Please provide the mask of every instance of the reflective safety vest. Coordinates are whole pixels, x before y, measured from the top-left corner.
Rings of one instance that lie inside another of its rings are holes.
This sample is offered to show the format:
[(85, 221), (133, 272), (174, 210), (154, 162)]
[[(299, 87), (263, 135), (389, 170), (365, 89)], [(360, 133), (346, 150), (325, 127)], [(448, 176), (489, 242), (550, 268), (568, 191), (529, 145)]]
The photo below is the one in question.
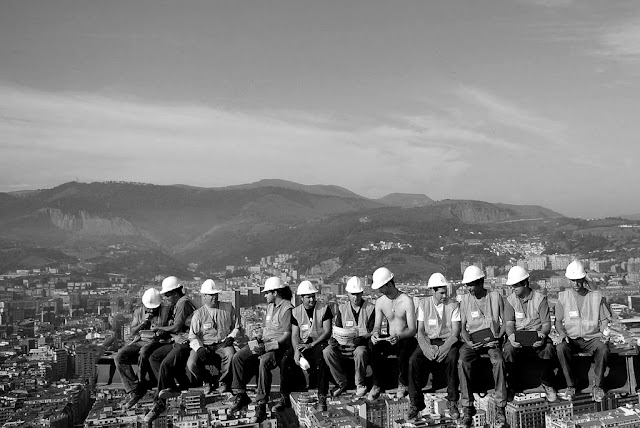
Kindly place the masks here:
[(540, 331), (542, 326), (542, 321), (539, 314), (539, 307), (545, 297), (540, 293), (532, 289), (530, 298), (526, 303), (526, 307), (523, 307), (521, 299), (518, 298), (515, 293), (510, 294), (507, 298), (508, 303), (512, 306), (515, 312), (515, 318), (516, 330)]
[(282, 318), (288, 309), (294, 308), (290, 301), (284, 299), (278, 307), (273, 303), (268, 304), (265, 319), (265, 325), (263, 329), (263, 339), (264, 341), (280, 339), (285, 333), (291, 331), (291, 323), (284, 323)]
[(352, 328), (357, 327), (359, 331), (359, 336), (368, 333), (367, 326), (368, 321), (374, 312), (376, 307), (365, 300), (361, 306), (357, 323), (355, 320), (350, 302), (346, 302), (339, 306), (340, 315), (343, 328)]
[(231, 303), (227, 302), (218, 302), (219, 308), (213, 309), (203, 306), (194, 312), (191, 323), (191, 331), (200, 337), (203, 343), (206, 345), (222, 342), (229, 334), (235, 326), (235, 318), (234, 309)]
[(308, 317), (307, 312), (302, 304), (293, 309), (293, 316), (296, 318), (300, 332), (300, 339), (305, 343), (310, 336), (314, 340), (321, 336), (324, 332), (322, 324), (322, 320), (328, 308), (327, 305), (316, 303), (313, 312), (312, 320)]
[(498, 335), (500, 331), (499, 302), (502, 297), (497, 292), (493, 291), (488, 293), (482, 299), (478, 299), (474, 296), (470, 294), (462, 295), (460, 307), (461, 317), (464, 313), (466, 316), (466, 330), (471, 333), (481, 330), (485, 328), (490, 328), (494, 335)]
[(448, 299), (443, 302), (443, 314), (442, 319), (438, 313), (433, 296), (430, 296), (420, 300), (419, 306), (424, 315), (424, 328), (429, 339), (447, 339), (452, 334), (452, 315), (454, 311), (458, 306), (457, 302)]
[(599, 319), (600, 307), (602, 300), (602, 295), (597, 291), (589, 291), (584, 297), (582, 308), (578, 308), (577, 301), (571, 290), (566, 290), (559, 293), (558, 300), (562, 305), (563, 309), (563, 323), (568, 336), (572, 339), (580, 338), (591, 339), (601, 336), (599, 325)]

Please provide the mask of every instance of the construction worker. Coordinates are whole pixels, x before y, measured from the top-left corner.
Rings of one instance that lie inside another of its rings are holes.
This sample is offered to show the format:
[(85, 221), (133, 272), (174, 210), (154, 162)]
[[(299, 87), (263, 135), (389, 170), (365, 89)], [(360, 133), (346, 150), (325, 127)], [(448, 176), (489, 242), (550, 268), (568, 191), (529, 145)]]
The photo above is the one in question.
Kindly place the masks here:
[[(188, 337), (192, 315), (196, 308), (193, 303), (185, 294), (183, 287), (175, 276), (169, 276), (163, 280), (160, 292), (173, 308), (169, 321), (166, 326), (156, 328), (156, 335), (163, 340), (168, 342), (154, 351), (149, 358), (151, 366), (158, 381), (157, 391), (154, 397), (154, 404), (150, 410), (145, 416), (144, 420), (148, 423), (154, 420), (166, 410), (166, 399), (178, 395), (181, 389), (187, 389), (190, 383), (185, 368), (190, 352)], [(176, 384), (180, 384), (180, 390)]]
[(219, 294), (222, 290), (217, 287), (212, 279), (208, 279), (203, 282), (200, 292), (202, 296), (203, 306), (194, 312), (191, 320), (189, 338), (191, 351), (187, 363), (187, 368), (193, 375), (195, 379), (209, 383), (209, 393), (213, 392), (214, 381), (209, 370), (205, 366), (211, 363), (219, 369), (218, 391), (222, 393), (231, 391), (231, 361), (235, 351), (233, 345), (236, 337), (241, 327), (239, 315), (231, 303), (218, 301)]
[[(374, 400), (379, 397), (381, 390), (380, 386), (381, 376), (385, 371), (385, 361), (387, 356), (396, 354), (398, 358), (399, 372), (398, 387), (396, 397), (401, 398), (406, 397), (409, 381), (409, 359), (417, 346), (417, 342), (415, 337), (417, 328), (416, 324), (415, 307), (412, 299), (396, 288), (393, 273), (385, 267), (380, 267), (373, 274), (372, 289), (379, 291), (383, 295), (375, 302), (375, 322), (371, 338), (372, 352), (373, 385), (368, 395), (368, 400)], [(387, 318), (389, 337), (381, 337), (382, 318)]]
[(433, 290), (433, 295), (420, 300), (417, 317), (418, 325), (418, 347), (411, 356), (409, 362), (409, 393), (411, 404), (406, 419), (410, 420), (416, 418), (425, 406), (422, 389), (425, 385), (429, 375), (437, 370), (445, 370), (447, 381), (447, 405), (452, 419), (458, 419), (459, 415), (457, 404), (459, 398), (458, 385), (459, 381), (457, 368), (458, 362), (459, 339), (461, 322), (458, 302), (448, 298), (450, 285), (442, 273), (433, 273), (429, 279), (427, 288)]
[(309, 370), (311, 375), (315, 375), (318, 385), (318, 396), (317, 411), (327, 410), (327, 398), (329, 382), (329, 370), (323, 356), (323, 352), (332, 333), (332, 312), (329, 306), (317, 302), (316, 295), (319, 291), (309, 280), (300, 282), (296, 294), (301, 297), (302, 303), (293, 309), (291, 322), (292, 328), (291, 342), (293, 346), (286, 352), (282, 365), (281, 401), (274, 406), (273, 411), (280, 411), (290, 406), (289, 394), (292, 390), (293, 385), (291, 384), (293, 376), (290, 370), (293, 361), (300, 366), (300, 361), (303, 356), (310, 364)]
[[(246, 385), (257, 371), (257, 386), (256, 401), (258, 405), (254, 416), (250, 419), (250, 423), (261, 423), (266, 417), (266, 406), (269, 400), (272, 378), (271, 370), (275, 369), (280, 364), (287, 350), (291, 348), (292, 291), (289, 287), (284, 285), (278, 277), (270, 277), (265, 283), (263, 291), (267, 304), (267, 308), (262, 333), (256, 337), (246, 346), (235, 354), (232, 360), (233, 381), (232, 390), (235, 396), (233, 404), (229, 411), (232, 415), (252, 402), (246, 393)], [(281, 379), (281, 383), (285, 383), (286, 379)]]
[[(522, 352), (528, 349), (534, 351), (542, 364), (542, 372), (541, 381), (548, 402), (553, 402), (557, 400), (556, 390), (553, 386), (554, 368), (556, 358), (555, 347), (549, 337), (551, 329), (551, 321), (547, 298), (539, 292), (531, 289), (529, 282), (529, 273), (523, 268), (519, 266), (513, 266), (508, 273), (506, 284), (512, 287), (512, 292), (505, 301), (505, 331), (508, 339), (503, 348), (503, 355), (507, 370), (507, 382), (510, 390), (514, 390), (515, 382), (515, 363)], [(524, 346), (516, 340), (516, 332), (526, 332), (537, 332), (537, 340), (529, 346)]]
[[(134, 310), (130, 331), (131, 338), (130, 342), (119, 350), (114, 359), (115, 365), (120, 374), (127, 395), (127, 399), (124, 405), (125, 409), (130, 409), (145, 395), (147, 390), (155, 386), (156, 382), (147, 360), (152, 349), (152, 337), (148, 335), (142, 336), (141, 331), (151, 331), (161, 325), (161, 315), (160, 311), (162, 298), (158, 290), (153, 287), (145, 291), (142, 297), (142, 305)], [(139, 367), (139, 377), (134, 371), (132, 365), (137, 363)], [(148, 375), (150, 379), (146, 380)]]
[(355, 366), (356, 397), (361, 397), (365, 395), (367, 388), (365, 383), (366, 377), (366, 371), (369, 361), (368, 342), (375, 323), (375, 306), (363, 299), (364, 282), (361, 278), (354, 276), (347, 281), (346, 288), (349, 297), (349, 301), (342, 304), (338, 307), (338, 312), (334, 318), (336, 327), (349, 329), (357, 327), (358, 335), (354, 339), (353, 344), (342, 346), (334, 339), (330, 339), (329, 344), (323, 351), (324, 358), (336, 383), (336, 387), (332, 391), (332, 396), (337, 397), (347, 390), (348, 379), (341, 365), (348, 360), (352, 360)]
[(608, 337), (602, 334), (608, 327), (608, 323), (611, 316), (605, 304), (604, 298), (600, 292), (584, 288), (588, 284), (586, 271), (583, 266), (578, 260), (573, 260), (566, 269), (565, 275), (571, 282), (572, 288), (559, 293), (558, 301), (555, 307), (555, 326), (559, 335), (556, 346), (559, 362), (565, 377), (567, 387), (564, 394), (567, 399), (572, 399), (576, 392), (573, 370), (571, 366), (573, 353), (587, 353), (593, 355), (594, 361), (594, 383), (592, 392), (594, 401), (601, 402), (605, 395), (602, 385), (605, 371), (610, 353), (608, 345)]
[[(463, 408), (462, 426), (471, 427), (476, 410), (474, 404), (474, 397), (471, 385), (473, 375), (472, 364), (483, 354), (488, 354), (491, 362), (495, 387), (494, 397), (497, 405), (495, 420), (495, 427), (502, 427), (506, 422), (505, 409), (507, 398), (507, 389), (505, 375), (505, 368), (501, 345), (501, 340), (505, 331), (505, 326), (501, 322), (504, 317), (504, 305), (502, 297), (495, 291), (489, 292), (484, 287), (484, 273), (479, 267), (472, 265), (465, 269), (462, 282), (467, 289), (468, 293), (463, 295), (460, 305), (461, 329), (461, 336), (463, 343), (459, 351), (459, 371), (461, 391), (461, 404)], [(476, 333), (481, 334), (488, 331), (486, 341), (473, 342), (472, 334)]]

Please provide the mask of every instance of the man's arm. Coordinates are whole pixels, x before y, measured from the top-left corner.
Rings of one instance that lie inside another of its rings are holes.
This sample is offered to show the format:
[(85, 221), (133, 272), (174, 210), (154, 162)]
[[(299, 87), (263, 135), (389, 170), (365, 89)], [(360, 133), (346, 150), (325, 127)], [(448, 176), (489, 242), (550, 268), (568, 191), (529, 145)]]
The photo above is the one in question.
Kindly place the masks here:
[(231, 331), (228, 335), (227, 337), (235, 338), (238, 335), (241, 328), (241, 324), (240, 313), (232, 304), (231, 307), (231, 314), (232, 326), (233, 326)]
[(201, 338), (201, 325), (200, 318), (196, 312), (192, 318), (192, 321), (190, 326), (188, 339), (189, 339), (190, 348), (196, 351), (204, 345)]
[[(277, 340), (280, 345), (284, 345), (288, 342), (293, 340), (291, 318), (292, 320), (292, 311), (289, 307), (285, 312), (282, 317), (282, 322), (288, 330)], [(298, 336), (299, 339), (299, 333)]]
[[(134, 336), (141, 330), (146, 326), (150, 326), (150, 320), (152, 316), (151, 314), (147, 314), (145, 312), (134, 314), (130, 327), (130, 336)], [(140, 312), (140, 308), (135, 311)]]
[(415, 337), (417, 329), (416, 325), (415, 306), (412, 299), (409, 296), (405, 295), (407, 300), (406, 307), (406, 315), (407, 329), (398, 335), (398, 339), (404, 339), (411, 338)]
[(538, 309), (538, 313), (542, 324), (540, 332), (544, 337), (548, 336), (551, 330), (551, 320), (549, 308), (547, 299), (545, 296), (540, 304)]
[(317, 339), (312, 342), (310, 348), (320, 343), (327, 341), (331, 338), (332, 334), (332, 321), (333, 315), (331, 311), (330, 307), (326, 309), (325, 315), (322, 321), (323, 329), (323, 333)]
[(558, 332), (560, 341), (564, 340), (567, 336), (567, 333), (562, 321), (564, 320), (564, 309), (559, 300), (555, 306), (555, 314), (556, 318), (555, 323), (556, 331)]
[(173, 334), (181, 333), (184, 329), (185, 325), (188, 326), (190, 322), (190, 318), (193, 312), (194, 312), (194, 308), (192, 304), (187, 303), (187, 301), (183, 301), (178, 305), (176, 307), (174, 322), (171, 326), (159, 327), (157, 329)]
[(469, 346), (473, 346), (473, 343), (470, 336), (469, 332), (468, 332), (466, 327), (467, 323), (467, 315), (465, 311), (460, 310), (461, 325), (460, 330), (460, 336), (463, 341)]
[(372, 343), (376, 343), (380, 334), (381, 327), (382, 323), (383, 313), (381, 307), (380, 298), (376, 300), (375, 307), (375, 318), (374, 327), (372, 331)]
[[(504, 308), (504, 300), (502, 296), (498, 295), (498, 307), (499, 319), (503, 320), (505, 319)], [(500, 330), (498, 336), (496, 337), (500, 338), (504, 336), (506, 329), (506, 323), (503, 321), (500, 326)]]

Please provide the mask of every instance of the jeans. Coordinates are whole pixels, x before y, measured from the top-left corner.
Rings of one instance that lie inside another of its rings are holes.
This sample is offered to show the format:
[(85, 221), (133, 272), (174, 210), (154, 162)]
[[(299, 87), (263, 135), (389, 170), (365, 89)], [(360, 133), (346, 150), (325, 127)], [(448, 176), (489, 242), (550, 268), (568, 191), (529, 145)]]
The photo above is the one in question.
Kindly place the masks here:
[(515, 389), (515, 372), (516, 368), (515, 363), (523, 353), (530, 353), (535, 355), (541, 360), (542, 368), (541, 383), (546, 386), (553, 386), (554, 370), (556, 355), (556, 350), (551, 340), (547, 337), (542, 347), (536, 348), (529, 347), (515, 348), (511, 345), (511, 342), (507, 340), (503, 348), (503, 355), (506, 366), (508, 382), (511, 389)]
[[(188, 344), (172, 344), (170, 350), (166, 345), (154, 352), (151, 357), (151, 364), (153, 369), (157, 368), (158, 374), (158, 386), (154, 401), (164, 404), (164, 400), (160, 399), (158, 395), (163, 389), (178, 389), (176, 381), (180, 384), (180, 389), (187, 389), (190, 383), (186, 373), (186, 363), (190, 353), (190, 349)], [(166, 355), (163, 353), (169, 351)]]
[(390, 355), (398, 355), (399, 373), (398, 384), (408, 386), (409, 382), (409, 360), (417, 345), (417, 341), (415, 337), (400, 339), (397, 343), (392, 345), (387, 340), (380, 341), (372, 345), (371, 362), (373, 373), (373, 384), (380, 387), (381, 374), (387, 370), (386, 365), (386, 357)]
[[(301, 353), (303, 357), (308, 360), (311, 366), (309, 370), (312, 374), (315, 373), (318, 384), (318, 395), (325, 396), (328, 394), (329, 379), (329, 369), (322, 354), (328, 342), (323, 342)], [(292, 378), (290, 369), (296, 366), (294, 359), (295, 352), (293, 348), (289, 348), (285, 354), (281, 366), (281, 372), (282, 376), (281, 383), (281, 392), (283, 396), (292, 393), (292, 388), (291, 382)]]
[(595, 386), (602, 387), (605, 369), (608, 363), (610, 352), (608, 345), (597, 338), (586, 340), (582, 338), (572, 339), (568, 338), (569, 342), (562, 342), (556, 346), (559, 361), (568, 387), (575, 387), (575, 380), (571, 365), (573, 354), (581, 352), (591, 354), (594, 359), (594, 382)]
[[(417, 347), (409, 360), (409, 395), (411, 400), (411, 404), (420, 407), (424, 407), (424, 396), (421, 389), (426, 385), (429, 374), (439, 370), (444, 370), (447, 380), (447, 400), (457, 402), (459, 398), (458, 385), (459, 381), (458, 376), (458, 364), (459, 344), (454, 344), (450, 349), (443, 361), (439, 362), (436, 359), (430, 360), (425, 356), (421, 348)], [(445, 341), (441, 339), (431, 339), (431, 344), (441, 346)]]
[[(281, 362), (285, 352), (291, 347), (280, 345), (279, 349), (267, 352), (259, 356), (252, 353), (250, 347), (246, 346), (236, 353), (234, 355), (231, 362), (233, 377), (232, 388), (234, 393), (246, 393), (246, 385), (257, 371), (257, 385), (256, 402), (268, 402), (271, 388), (272, 378), (271, 370), (275, 369)], [(284, 379), (281, 379), (281, 383), (284, 384)]]
[[(149, 361), (150, 354), (155, 350), (158, 345), (156, 342), (151, 342), (139, 340), (123, 347), (119, 350), (114, 360), (115, 365), (118, 370), (127, 393), (134, 393), (142, 394), (152, 387), (156, 385), (157, 381), (150, 368)], [(132, 365), (137, 363), (139, 368), (139, 376), (134, 371)]]
[(472, 364), (483, 354), (488, 354), (492, 365), (493, 376), (495, 385), (495, 391), (494, 395), (498, 407), (506, 407), (507, 392), (505, 374), (505, 366), (501, 347), (491, 348), (484, 347), (474, 350), (464, 342), (459, 351), (459, 372), (461, 392), (461, 405), (464, 407), (472, 407), (474, 402), (473, 393), (471, 384), (472, 372)]
[(207, 351), (206, 361), (201, 361), (196, 351), (191, 350), (187, 363), (187, 369), (193, 374), (194, 378), (211, 384), (213, 380), (209, 370), (206, 369), (205, 365), (212, 364), (219, 370), (219, 382), (230, 385), (232, 380), (231, 365), (232, 358), (235, 353), (235, 348), (232, 346), (223, 347), (223, 343), (217, 343), (203, 346)]
[(332, 375), (338, 386), (346, 386), (348, 382), (347, 376), (341, 366), (347, 361), (353, 360), (355, 367), (355, 383), (357, 387), (361, 387), (365, 386), (366, 373), (366, 369), (369, 362), (369, 348), (365, 345), (356, 347), (353, 353), (353, 357), (344, 357), (340, 351), (339, 345), (331, 344), (324, 348), (323, 355), (326, 363)]

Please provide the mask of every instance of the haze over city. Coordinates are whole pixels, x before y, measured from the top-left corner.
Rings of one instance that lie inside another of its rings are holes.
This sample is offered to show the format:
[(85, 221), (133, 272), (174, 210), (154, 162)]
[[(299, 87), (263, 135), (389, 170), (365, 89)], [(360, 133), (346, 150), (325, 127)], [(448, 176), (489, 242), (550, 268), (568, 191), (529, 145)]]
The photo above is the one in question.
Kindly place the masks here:
[(93, 2), (65, 0), (30, 1), (6, 0), (0, 3), (0, 192), (45, 188), (77, 179), (84, 182), (111, 180), (218, 187), (276, 177), (306, 184), (334, 184), (374, 199), (393, 192), (423, 193), (434, 199), (470, 199), (517, 204), (539, 204), (568, 216), (593, 217), (640, 213), (640, 202), (633, 195), (640, 177), (637, 165), (640, 148), (635, 142), (640, 126), (635, 116), (640, 109), (640, 4), (631, 1), (593, 2), (557, 0), (409, 2), (333, 1), (314, 2), (276, 1), (254, 3), (197, 1), (163, 2), (148, 0)]

